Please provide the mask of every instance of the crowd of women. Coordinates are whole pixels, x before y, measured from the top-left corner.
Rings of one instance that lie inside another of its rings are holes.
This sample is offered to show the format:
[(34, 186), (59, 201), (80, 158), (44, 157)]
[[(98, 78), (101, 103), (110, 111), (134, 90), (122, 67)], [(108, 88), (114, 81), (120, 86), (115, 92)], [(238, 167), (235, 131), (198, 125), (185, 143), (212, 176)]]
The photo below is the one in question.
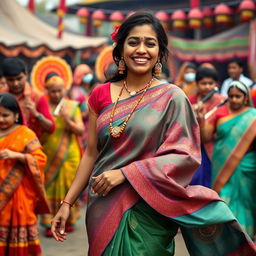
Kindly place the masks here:
[[(37, 224), (37, 214), (41, 215), (40, 222), (45, 228), (45, 234), (48, 238), (52, 236), (50, 228), (53, 216), (57, 211), (70, 186), (81, 158), (86, 146), (87, 136), (88, 116), (87, 99), (90, 90), (97, 81), (94, 77), (92, 71), (87, 65), (83, 64), (76, 67), (73, 77), (74, 86), (67, 92), (63, 78), (49, 71), (43, 82), (44, 94), (37, 93), (27, 82), (26, 64), (20, 58), (6, 58), (3, 62), (1, 80), (2, 84), (0, 98), (0, 160), (0, 194), (1, 198), (0, 215), (0, 255), (41, 255)], [(80, 216), (78, 202), (72, 209), (72, 213), (67, 223), (66, 231), (70, 232), (74, 230), (74, 225)]]
[(79, 196), (87, 189), (88, 196), (87, 201), (86, 225), (89, 241), (89, 256), (175, 255), (174, 237), (180, 228), (190, 256), (256, 255), (256, 248), (252, 240), (256, 230), (256, 209), (253, 197), (256, 185), (256, 162), (254, 142), (256, 133), (256, 110), (251, 106), (250, 89), (239, 80), (233, 80), (229, 85), (227, 98), (216, 93), (218, 77), (215, 69), (210, 64), (197, 68), (193, 64), (186, 66), (194, 75), (186, 75), (187, 84), (177, 81), (178, 86), (160, 79), (162, 64), (168, 56), (168, 40), (161, 23), (149, 12), (137, 12), (127, 18), (113, 36), (114, 41), (113, 58), (118, 68), (117, 72), (108, 81), (93, 88), (95, 83), (92, 70), (86, 65), (79, 65), (74, 72), (74, 87), (68, 90), (64, 79), (56, 73), (48, 72), (43, 82), (46, 94), (41, 96), (28, 85), (25, 63), (18, 58), (6, 58), (3, 63), (3, 76), (8, 84), (3, 87), (0, 97), (0, 255), (41, 255), (37, 226), (37, 214), (41, 214), (40, 222), (45, 228), (45, 236), (53, 236), (58, 241), (64, 241), (79, 217)]

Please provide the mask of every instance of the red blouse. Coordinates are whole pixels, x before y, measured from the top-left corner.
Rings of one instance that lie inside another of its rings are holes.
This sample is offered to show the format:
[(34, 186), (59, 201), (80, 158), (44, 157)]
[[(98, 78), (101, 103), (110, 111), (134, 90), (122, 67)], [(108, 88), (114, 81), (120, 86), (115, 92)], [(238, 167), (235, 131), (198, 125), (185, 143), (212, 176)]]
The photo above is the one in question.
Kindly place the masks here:
[(88, 100), (88, 102), (90, 106), (95, 113), (99, 115), (102, 110), (109, 105), (113, 103), (112, 102), (110, 91), (110, 82), (108, 82), (103, 84), (102, 84), (95, 87), (92, 92)]
[(230, 114), (229, 109), (227, 104), (226, 104), (222, 106), (217, 109), (212, 118), (210, 118), (210, 123), (216, 127), (216, 125), (219, 119), (223, 118), (224, 117), (229, 115)]

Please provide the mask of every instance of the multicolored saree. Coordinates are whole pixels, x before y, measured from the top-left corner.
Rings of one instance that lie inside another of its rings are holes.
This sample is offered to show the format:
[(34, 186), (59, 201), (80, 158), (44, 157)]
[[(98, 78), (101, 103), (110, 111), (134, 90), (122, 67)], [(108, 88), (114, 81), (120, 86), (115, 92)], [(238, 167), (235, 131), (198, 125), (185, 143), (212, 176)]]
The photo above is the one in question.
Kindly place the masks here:
[(18, 161), (10, 159), (4, 160), (0, 160), (0, 255), (5, 255), (14, 256), (21, 255), (25, 256), (34, 255), (41, 255), (41, 251), (37, 226), (37, 220), (36, 213), (49, 213), (49, 208), (46, 199), (43, 182), (44, 177), (43, 172), (43, 168), (46, 162), (46, 157), (38, 140), (35, 134), (25, 126), (20, 126), (10, 134), (0, 138), (0, 150), (7, 149), (18, 152), (23, 152), (26, 156), (26, 160), (25, 165)]
[[(177, 231), (177, 226), (181, 227), (190, 255), (202, 256), (243, 255), (256, 255), (255, 247), (246, 234), (242, 232), (229, 208), (220, 199), (215, 191), (201, 186), (188, 186), (190, 181), (201, 160), (200, 150), (199, 129), (190, 104), (184, 94), (177, 86), (169, 84), (162, 84), (148, 90), (138, 107), (129, 121), (123, 134), (117, 139), (112, 138), (109, 133), (109, 119), (113, 104), (109, 105), (100, 113), (97, 124), (99, 156), (96, 161), (92, 175), (96, 176), (107, 170), (120, 168), (128, 181), (116, 187), (105, 197), (92, 194), (89, 188), (89, 198), (86, 219), (89, 242), (89, 255), (93, 256), (106, 255), (110, 256), (127, 255), (153, 255), (173, 255), (174, 251), (173, 238)], [(121, 101), (116, 108), (113, 126), (120, 125), (131, 110), (140, 94)]]
[(256, 228), (256, 205), (254, 196), (256, 185), (256, 152), (255, 145), (253, 148), (253, 142), (256, 136), (256, 111), (253, 107), (244, 112), (226, 121), (218, 126), (216, 133), (217, 135), (214, 143), (213, 162), (212, 160), (213, 172), (213, 189), (217, 191), (222, 199), (227, 203), (229, 207), (236, 217), (241, 225), (252, 238), (255, 234)]
[[(58, 117), (54, 117), (55, 121), (55, 130), (53, 134), (44, 134), (42, 141), (44, 150), (48, 157), (44, 172), (45, 170), (45, 184), (47, 196), (50, 206), (51, 214), (45, 215), (41, 217), (41, 224), (48, 228), (51, 226), (51, 221), (54, 215), (59, 209), (61, 200), (63, 200), (74, 178), (81, 156), (79, 144), (76, 135), (67, 130), (65, 123), (62, 117), (56, 116)], [(81, 116), (77, 101), (65, 100), (65, 108), (73, 121), (75, 117)], [(72, 208), (71, 215), (66, 225), (74, 225), (80, 215), (79, 209), (77, 203)]]

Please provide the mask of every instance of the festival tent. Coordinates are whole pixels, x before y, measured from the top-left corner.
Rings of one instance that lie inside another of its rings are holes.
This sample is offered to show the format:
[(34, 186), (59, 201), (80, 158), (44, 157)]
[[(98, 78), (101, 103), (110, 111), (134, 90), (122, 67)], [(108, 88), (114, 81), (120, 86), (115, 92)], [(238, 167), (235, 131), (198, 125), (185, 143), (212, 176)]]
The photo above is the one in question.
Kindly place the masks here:
[(107, 38), (99, 37), (87, 37), (65, 32), (64, 31), (61, 39), (57, 39), (57, 29), (48, 25), (41, 21), (27, 10), (21, 6), (14, 0), (1, 0), (0, 3), (0, 57), (24, 55), (27, 58), (37, 58), (43, 55), (55, 55), (63, 57), (65, 56), (74, 57), (77, 51), (88, 51), (88, 49), (94, 49), (103, 45), (107, 42)]
[[(226, 62), (233, 57), (237, 57), (243, 59), (246, 65), (248, 58), (250, 59), (251, 54), (252, 50), (250, 50), (252, 47), (249, 48), (251, 38), (255, 34), (255, 30), (250, 29), (250, 23), (246, 23), (237, 26), (231, 29), (208, 38), (201, 40), (196, 40), (186, 39), (170, 36), (169, 37), (170, 62), (170, 67), (173, 78), (177, 73), (177, 67), (181, 65), (179, 64), (184, 61), (190, 61), (198, 63), (207, 62), (217, 63), (220, 72), (224, 77), (226, 74), (222, 72), (226, 70)], [(251, 21), (251, 26), (256, 22)]]

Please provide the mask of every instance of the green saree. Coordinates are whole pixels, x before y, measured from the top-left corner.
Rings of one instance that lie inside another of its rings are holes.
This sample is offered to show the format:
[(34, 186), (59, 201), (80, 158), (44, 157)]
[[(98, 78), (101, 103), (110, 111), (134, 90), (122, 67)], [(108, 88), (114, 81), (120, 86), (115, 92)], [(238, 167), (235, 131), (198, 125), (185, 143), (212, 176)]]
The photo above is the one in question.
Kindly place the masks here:
[(256, 221), (256, 204), (254, 198), (256, 183), (256, 153), (255, 149), (249, 149), (255, 137), (256, 131), (256, 110), (252, 108), (219, 125), (216, 132), (217, 137), (214, 142), (214, 149), (212, 161), (212, 165), (213, 169), (212, 174), (213, 188), (218, 192), (220, 196), (227, 204), (241, 225), (252, 238), (255, 233)]

